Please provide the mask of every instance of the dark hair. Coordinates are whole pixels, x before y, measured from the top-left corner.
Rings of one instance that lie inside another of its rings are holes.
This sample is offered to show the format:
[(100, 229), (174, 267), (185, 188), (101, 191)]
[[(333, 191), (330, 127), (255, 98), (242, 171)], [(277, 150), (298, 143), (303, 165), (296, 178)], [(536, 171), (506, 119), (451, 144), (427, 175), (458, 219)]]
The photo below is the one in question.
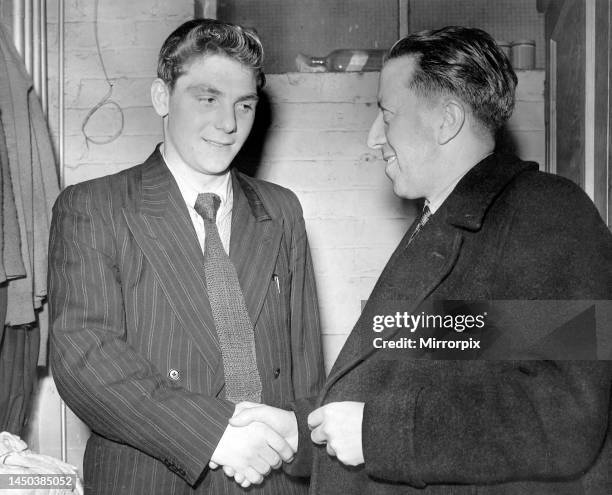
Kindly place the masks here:
[(387, 55), (387, 60), (404, 56), (413, 56), (416, 63), (413, 76), (407, 86), (421, 96), (427, 98), (443, 94), (450, 94), (459, 98), (470, 107), (473, 114), (482, 125), (494, 134), (511, 116), (514, 106), (514, 97), (517, 78), (507, 58), (489, 34), (479, 29), (451, 26), (440, 29), (424, 31), (409, 35), (396, 42)]
[(263, 46), (258, 36), (254, 30), (236, 25), (212, 19), (194, 19), (184, 23), (171, 33), (165, 41), (159, 53), (158, 61), (157, 74), (172, 90), (178, 78), (184, 74), (186, 65), (196, 56), (211, 54), (223, 54), (239, 62), (254, 71), (257, 83), (257, 88), (261, 89), (265, 83), (265, 76), (263, 70)]

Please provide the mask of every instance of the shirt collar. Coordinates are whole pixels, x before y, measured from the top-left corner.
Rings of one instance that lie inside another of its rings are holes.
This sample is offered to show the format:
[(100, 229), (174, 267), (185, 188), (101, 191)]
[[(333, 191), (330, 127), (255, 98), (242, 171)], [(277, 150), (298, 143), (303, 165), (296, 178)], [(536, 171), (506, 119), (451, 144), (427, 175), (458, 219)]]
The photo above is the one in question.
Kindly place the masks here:
[[(453, 191), (459, 182), (473, 167), (470, 167), (452, 181), (443, 189), (431, 198), (425, 198), (425, 204), (429, 209), (432, 215), (436, 212), (450, 195)], [(479, 163), (485, 159), (493, 154), (493, 151), (484, 156), (482, 160), (477, 163)]]
[(449, 185), (439, 192), (431, 199), (425, 199), (425, 205), (427, 205), (432, 215), (437, 211), (447, 198), (452, 192), (458, 183), (465, 174), (463, 174), (452, 181)]
[(192, 210), (194, 206), (199, 193), (213, 193), (218, 195), (222, 201), (216, 218), (220, 218), (222, 212), (226, 212), (231, 211), (233, 203), (233, 189), (230, 170), (223, 175), (221, 180), (216, 181), (204, 190), (200, 190), (194, 186), (193, 180), (183, 174), (174, 166), (168, 161), (162, 153), (163, 159), (175, 180), (184, 199), (187, 206)]

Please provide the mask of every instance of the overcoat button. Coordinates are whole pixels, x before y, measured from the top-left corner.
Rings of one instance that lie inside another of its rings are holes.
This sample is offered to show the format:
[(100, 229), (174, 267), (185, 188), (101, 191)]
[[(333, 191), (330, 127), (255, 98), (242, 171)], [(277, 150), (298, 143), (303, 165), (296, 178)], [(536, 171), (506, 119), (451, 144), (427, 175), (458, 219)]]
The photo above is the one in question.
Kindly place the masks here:
[(171, 369), (168, 373), (168, 377), (172, 380), (174, 381), (178, 381), (180, 378), (180, 373), (179, 371), (175, 369)]

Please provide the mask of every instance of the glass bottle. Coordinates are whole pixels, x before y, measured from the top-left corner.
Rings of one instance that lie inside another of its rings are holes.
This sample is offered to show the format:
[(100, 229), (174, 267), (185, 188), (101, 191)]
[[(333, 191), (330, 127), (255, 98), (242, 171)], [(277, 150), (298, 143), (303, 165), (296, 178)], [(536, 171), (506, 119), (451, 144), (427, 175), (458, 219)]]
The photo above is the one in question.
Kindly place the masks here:
[(313, 66), (322, 66), (331, 72), (356, 72), (379, 71), (382, 67), (384, 56), (388, 50), (376, 49), (337, 49), (328, 54), (326, 57), (309, 57), (308, 65)]

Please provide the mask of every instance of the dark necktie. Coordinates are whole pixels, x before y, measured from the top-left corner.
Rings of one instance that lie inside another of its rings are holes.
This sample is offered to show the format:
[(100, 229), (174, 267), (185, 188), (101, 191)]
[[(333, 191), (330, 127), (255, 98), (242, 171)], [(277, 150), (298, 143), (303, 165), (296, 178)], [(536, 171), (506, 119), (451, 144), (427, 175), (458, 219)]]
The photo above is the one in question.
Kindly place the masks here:
[(432, 215), (430, 210), (427, 204), (425, 204), (422, 211), (418, 222), (409, 239), (408, 244), (410, 244), (418, 233), (427, 222)]
[(221, 348), (225, 379), (225, 397), (234, 403), (246, 400), (260, 403), (262, 386), (260, 376), (257, 367), (253, 325), (250, 319), (234, 265), (225, 251), (215, 222), (220, 200), (218, 195), (210, 193), (198, 194), (194, 209), (204, 219), (205, 239), (204, 266), (208, 296)]

